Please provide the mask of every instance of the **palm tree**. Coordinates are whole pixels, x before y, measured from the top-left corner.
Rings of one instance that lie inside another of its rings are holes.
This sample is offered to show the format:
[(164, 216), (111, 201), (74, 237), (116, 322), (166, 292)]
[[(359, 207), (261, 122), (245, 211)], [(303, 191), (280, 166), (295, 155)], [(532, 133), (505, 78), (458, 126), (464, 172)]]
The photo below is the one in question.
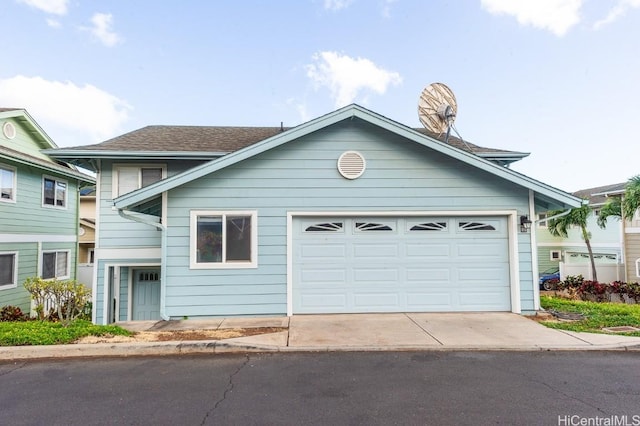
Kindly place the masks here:
[(605, 229), (608, 217), (615, 217), (619, 219), (626, 218), (632, 218), (635, 213), (640, 207), (640, 175), (636, 175), (628, 180), (622, 198), (618, 197), (611, 197), (603, 207), (600, 212), (597, 222), (600, 227)]
[[(580, 227), (583, 238), (587, 247), (588, 252), (591, 265), (593, 281), (597, 281), (597, 273), (592, 249), (590, 241), (591, 234), (587, 229), (587, 221), (592, 209), (586, 204), (584, 204), (580, 207), (571, 209), (569, 213), (555, 218), (549, 219), (547, 222), (549, 232), (554, 236), (567, 237), (569, 227), (574, 226)], [(547, 212), (547, 216), (551, 217), (565, 213), (561, 210)]]

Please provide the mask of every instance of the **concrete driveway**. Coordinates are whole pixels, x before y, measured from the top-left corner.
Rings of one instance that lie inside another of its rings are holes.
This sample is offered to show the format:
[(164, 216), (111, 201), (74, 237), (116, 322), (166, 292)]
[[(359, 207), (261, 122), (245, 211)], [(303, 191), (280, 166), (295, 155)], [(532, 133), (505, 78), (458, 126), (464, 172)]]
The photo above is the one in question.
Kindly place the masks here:
[(543, 349), (602, 349), (640, 345), (640, 338), (600, 334), (567, 332), (548, 328), (526, 317), (511, 313), (401, 313), (394, 314), (295, 315), (289, 318), (289, 328), (288, 332), (234, 339), (229, 340), (278, 347), (282, 350), (358, 350), (461, 349), (465, 350), (486, 349), (538, 350)]

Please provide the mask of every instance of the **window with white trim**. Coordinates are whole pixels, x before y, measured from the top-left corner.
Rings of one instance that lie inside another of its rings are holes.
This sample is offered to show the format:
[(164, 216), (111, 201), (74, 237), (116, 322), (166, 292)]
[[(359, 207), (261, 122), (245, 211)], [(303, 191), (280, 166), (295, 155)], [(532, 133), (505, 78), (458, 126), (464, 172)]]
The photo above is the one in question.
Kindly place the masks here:
[(17, 178), (16, 173), (16, 169), (13, 167), (1, 164), (0, 165), (0, 201), (9, 202), (15, 202), (16, 200)]
[(16, 288), (17, 278), (17, 258), (18, 254), (15, 252), (0, 252), (0, 290), (5, 289), (12, 288)]
[(45, 176), (43, 179), (43, 205), (61, 208), (66, 208), (67, 204), (67, 191), (68, 185), (66, 181), (58, 180), (52, 177)]
[(190, 234), (190, 262), (191, 268), (252, 268), (257, 267), (257, 216), (255, 211), (192, 211), (190, 217), (191, 221)]
[(537, 215), (538, 219), (538, 227), (541, 228), (547, 228), (547, 222), (545, 219), (547, 218), (547, 214), (545, 213), (541, 213)]
[(47, 251), (42, 253), (42, 270), (41, 277), (44, 279), (50, 279), (57, 278), (64, 279), (69, 278), (69, 251)]
[(135, 165), (116, 165), (114, 168), (114, 176), (113, 197), (115, 198), (141, 188), (152, 184), (163, 179), (165, 175), (165, 167), (160, 165), (147, 165), (143, 166)]
[(551, 250), (550, 253), (550, 260), (553, 261), (559, 261), (561, 258), (561, 251), (557, 250)]

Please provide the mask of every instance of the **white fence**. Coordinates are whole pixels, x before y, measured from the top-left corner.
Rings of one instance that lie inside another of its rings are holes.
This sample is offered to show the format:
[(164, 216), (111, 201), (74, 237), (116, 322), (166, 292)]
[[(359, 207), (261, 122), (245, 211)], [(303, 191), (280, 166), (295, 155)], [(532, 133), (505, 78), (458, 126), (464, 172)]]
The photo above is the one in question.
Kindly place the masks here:
[[(599, 282), (604, 283), (610, 283), (614, 281), (624, 281), (625, 264), (596, 264), (597, 277)], [(560, 277), (562, 281), (568, 276), (573, 276), (582, 275), (585, 280), (593, 280), (591, 266), (589, 263), (584, 263), (576, 264), (560, 262)]]
[(77, 277), (76, 281), (79, 283), (84, 284), (87, 288), (91, 289), (93, 284), (93, 278), (94, 264), (79, 264), (77, 271)]

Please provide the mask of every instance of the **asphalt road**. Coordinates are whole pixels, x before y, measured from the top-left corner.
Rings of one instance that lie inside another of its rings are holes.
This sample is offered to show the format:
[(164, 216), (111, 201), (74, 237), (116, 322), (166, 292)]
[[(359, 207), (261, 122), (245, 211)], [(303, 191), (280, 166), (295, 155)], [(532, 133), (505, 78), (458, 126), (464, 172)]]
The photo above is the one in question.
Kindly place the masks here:
[(599, 418), (619, 421), (620, 426), (640, 425), (640, 352), (375, 352), (371, 353), (335, 353), (216, 355), (210, 356), (86, 359), (0, 363), (0, 425), (79, 425), (102, 424), (176, 425), (426, 425), (519, 425), (579, 425)]

